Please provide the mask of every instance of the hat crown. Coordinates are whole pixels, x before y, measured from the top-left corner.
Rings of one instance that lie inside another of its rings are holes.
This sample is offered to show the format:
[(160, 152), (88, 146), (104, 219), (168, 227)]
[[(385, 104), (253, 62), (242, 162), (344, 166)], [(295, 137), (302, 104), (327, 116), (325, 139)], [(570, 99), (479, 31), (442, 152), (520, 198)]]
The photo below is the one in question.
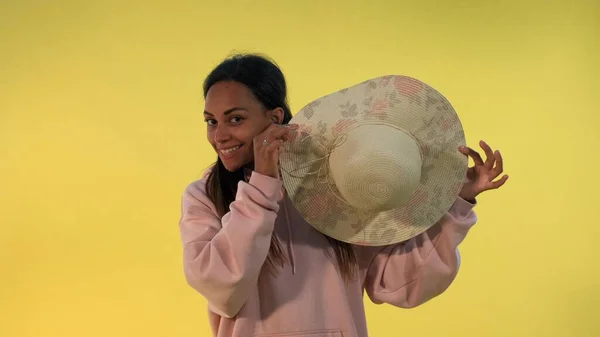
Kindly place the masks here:
[(360, 125), (346, 133), (344, 141), (332, 151), (329, 157), (330, 175), (344, 201), (353, 207), (366, 212), (377, 212), (389, 210), (398, 207), (410, 199), (419, 186), (421, 176), (422, 158), (418, 144), (412, 136), (402, 130), (390, 126), (374, 125)]

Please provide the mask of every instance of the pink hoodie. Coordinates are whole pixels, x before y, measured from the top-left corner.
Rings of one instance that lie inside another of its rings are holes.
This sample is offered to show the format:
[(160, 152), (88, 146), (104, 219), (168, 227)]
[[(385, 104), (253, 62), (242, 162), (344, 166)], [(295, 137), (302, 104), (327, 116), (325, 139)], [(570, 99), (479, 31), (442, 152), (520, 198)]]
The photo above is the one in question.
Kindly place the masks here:
[[(248, 180), (240, 182), (236, 199), (230, 206), (230, 212), (221, 219), (217, 216), (214, 204), (205, 195), (205, 177), (189, 185), (183, 196), (180, 226), (183, 249), (184, 271), (188, 284), (207, 300), (213, 337), (284, 337), (368, 337), (363, 301), (364, 291), (375, 304), (385, 303), (402, 308), (415, 307), (435, 297), (447, 289), (457, 274), (460, 263), (460, 256), (457, 248), (476, 221), (473, 204), (459, 198), (438, 224), (419, 236), (400, 244), (382, 247), (355, 247), (359, 268), (358, 278), (347, 285), (339, 273), (336, 265), (326, 252), (332, 248), (326, 238), (304, 221), (285, 194), (281, 181), (253, 172)], [(275, 277), (261, 268), (267, 256), (273, 233), (278, 236), (290, 262)]]

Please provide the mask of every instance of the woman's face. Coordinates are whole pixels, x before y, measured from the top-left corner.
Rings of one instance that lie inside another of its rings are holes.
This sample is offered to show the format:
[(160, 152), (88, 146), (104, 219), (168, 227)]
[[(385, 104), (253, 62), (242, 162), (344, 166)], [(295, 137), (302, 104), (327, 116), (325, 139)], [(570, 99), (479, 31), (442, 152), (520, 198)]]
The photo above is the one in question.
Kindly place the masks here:
[(229, 171), (235, 171), (254, 161), (253, 139), (274, 122), (280, 123), (283, 116), (283, 110), (279, 108), (268, 112), (254, 96), (248, 87), (240, 83), (228, 81), (229, 82), (218, 82), (211, 87), (206, 95), (204, 116), (207, 123), (207, 138), (217, 153), (225, 167)]

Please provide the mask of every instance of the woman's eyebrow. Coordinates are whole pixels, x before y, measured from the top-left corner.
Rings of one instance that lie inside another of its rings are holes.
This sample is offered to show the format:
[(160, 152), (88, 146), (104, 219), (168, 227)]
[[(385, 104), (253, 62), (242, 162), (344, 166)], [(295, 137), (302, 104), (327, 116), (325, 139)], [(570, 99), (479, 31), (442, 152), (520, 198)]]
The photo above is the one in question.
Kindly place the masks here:
[[(227, 115), (233, 112), (238, 110), (242, 110), (247, 112), (248, 110), (244, 108), (240, 107), (234, 107), (227, 110), (222, 114)], [(205, 110), (204, 113), (204, 114), (213, 116), (213, 114)]]

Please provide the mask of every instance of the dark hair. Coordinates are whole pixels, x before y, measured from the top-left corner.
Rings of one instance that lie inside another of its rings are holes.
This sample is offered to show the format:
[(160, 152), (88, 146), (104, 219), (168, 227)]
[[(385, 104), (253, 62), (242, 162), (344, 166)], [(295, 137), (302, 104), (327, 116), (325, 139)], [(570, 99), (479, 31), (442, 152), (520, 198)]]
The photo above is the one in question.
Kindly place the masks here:
[[(287, 88), (284, 76), (279, 67), (271, 60), (264, 56), (253, 54), (237, 54), (222, 61), (205, 79), (203, 90), (205, 99), (210, 88), (216, 83), (224, 81), (233, 81), (244, 85), (248, 87), (257, 100), (262, 103), (265, 108), (269, 110), (281, 107), (284, 111), (283, 124), (287, 124), (293, 118), (287, 100)], [(244, 179), (244, 167), (234, 172), (227, 171), (219, 157), (207, 178), (207, 195), (215, 205), (218, 213), (221, 217), (229, 211), (229, 205), (235, 200), (238, 183)], [(352, 246), (348, 244), (325, 236), (331, 243), (337, 259), (339, 269), (345, 279), (348, 280), (355, 275), (356, 259)], [(278, 265), (282, 266), (287, 261), (278, 238), (273, 234), (269, 252), (266, 262), (266, 266), (271, 272), (275, 272)]]

